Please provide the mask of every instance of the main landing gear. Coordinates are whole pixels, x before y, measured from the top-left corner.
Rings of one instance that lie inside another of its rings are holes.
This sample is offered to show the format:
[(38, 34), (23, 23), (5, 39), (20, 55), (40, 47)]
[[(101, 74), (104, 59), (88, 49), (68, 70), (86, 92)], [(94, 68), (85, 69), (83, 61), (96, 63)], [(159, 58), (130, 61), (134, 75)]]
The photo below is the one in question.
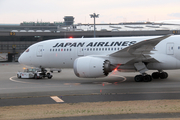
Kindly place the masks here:
[(148, 82), (152, 81), (152, 79), (151, 75), (146, 74), (144, 75), (136, 75), (134, 78), (134, 79), (136, 82), (140, 82), (145, 81), (143, 82)]
[(158, 78), (162, 79), (166, 79), (168, 76), (169, 75), (165, 72), (155, 72), (153, 73), (151, 74), (153, 75), (149, 75), (145, 73), (141, 75), (136, 75), (134, 78), (135, 81), (138, 82), (143, 82), (141, 81), (145, 82), (149, 82), (153, 80), (151, 79), (160, 79)]

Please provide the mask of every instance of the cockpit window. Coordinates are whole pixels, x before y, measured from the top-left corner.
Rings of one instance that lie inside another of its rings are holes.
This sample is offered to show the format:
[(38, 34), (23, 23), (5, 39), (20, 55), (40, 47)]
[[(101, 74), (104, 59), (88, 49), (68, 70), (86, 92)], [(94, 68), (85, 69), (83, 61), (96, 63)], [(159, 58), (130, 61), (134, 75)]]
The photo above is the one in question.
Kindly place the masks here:
[(26, 52), (29, 52), (29, 49), (27, 49)]

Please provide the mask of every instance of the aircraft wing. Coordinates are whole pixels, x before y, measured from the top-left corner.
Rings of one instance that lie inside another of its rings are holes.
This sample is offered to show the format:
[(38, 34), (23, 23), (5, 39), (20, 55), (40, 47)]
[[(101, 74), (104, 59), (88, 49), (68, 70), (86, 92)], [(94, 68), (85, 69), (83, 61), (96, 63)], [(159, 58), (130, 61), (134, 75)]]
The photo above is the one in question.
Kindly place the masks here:
[(152, 61), (156, 61), (157, 63), (157, 61), (149, 55), (153, 53), (150, 52), (154, 50), (152, 49), (161, 41), (169, 37), (170, 36), (172, 35), (166, 35), (164, 36), (163, 36), (155, 38), (142, 41), (130, 46), (116, 52), (109, 55), (109, 56), (114, 57), (127, 58), (132, 58), (131, 60), (129, 59), (130, 60), (126, 61), (126, 63), (130, 61), (133, 60), (133, 62), (136, 58), (136, 60), (144, 58), (148, 61), (148, 60), (152, 62)]

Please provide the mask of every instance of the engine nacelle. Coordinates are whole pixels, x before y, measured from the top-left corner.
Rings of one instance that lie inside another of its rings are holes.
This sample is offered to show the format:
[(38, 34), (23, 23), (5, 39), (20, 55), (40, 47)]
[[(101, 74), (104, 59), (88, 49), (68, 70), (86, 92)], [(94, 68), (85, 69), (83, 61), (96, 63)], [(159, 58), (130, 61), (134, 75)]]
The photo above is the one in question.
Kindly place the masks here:
[(111, 72), (112, 71), (110, 66), (110, 62), (109, 61), (102, 58), (101, 58), (86, 56), (87, 57), (83, 57), (77, 58), (74, 62), (74, 72), (77, 77), (89, 78), (93, 78), (104, 77), (108, 75), (110, 71)]

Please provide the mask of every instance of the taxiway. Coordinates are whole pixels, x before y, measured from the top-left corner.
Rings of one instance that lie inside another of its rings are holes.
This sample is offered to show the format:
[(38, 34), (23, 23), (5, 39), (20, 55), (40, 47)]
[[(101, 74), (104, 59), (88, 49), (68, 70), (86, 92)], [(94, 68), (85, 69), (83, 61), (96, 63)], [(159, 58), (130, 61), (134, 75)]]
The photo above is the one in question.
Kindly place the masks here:
[(104, 78), (93, 79), (77, 78), (74, 74), (73, 69), (63, 69), (61, 73), (53, 72), (53, 79), (18, 79), (16, 76), (17, 71), (23, 71), (23, 67), (27, 67), (16, 63), (1, 63), (0, 66), (0, 97), (1, 99), (0, 106), (18, 105), (41, 104), (52, 104), (57, 102), (51, 98), (54, 96), (63, 101), (63, 103), (70, 103), (87, 102), (110, 101), (120, 101), (139, 100), (174, 99), (180, 99), (180, 87), (179, 70), (166, 71), (169, 73), (169, 78), (164, 80), (154, 80), (151, 82), (138, 82), (140, 83), (134, 82), (133, 78), (137, 73), (128, 73), (112, 72), (108, 77)]
[[(148, 100), (180, 100), (180, 83), (179, 74), (180, 70), (175, 70), (167, 71), (169, 75), (168, 79), (162, 80), (160, 79), (149, 82), (134, 82), (134, 76), (139, 73), (128, 73), (112, 72), (108, 77), (95, 79), (77, 78), (74, 74), (73, 69), (63, 69), (61, 73), (53, 72), (53, 79), (19, 79), (16, 77), (17, 71), (22, 71), (25, 66), (18, 63), (0, 63), (0, 107), (9, 106), (32, 105), (57, 104), (70, 103), (93, 102), (119, 101), (125, 101)], [(100, 119), (106, 118), (115, 119), (120, 117), (123, 118), (150, 118), (147, 116), (151, 116), (151, 118), (179, 118), (180, 114), (179, 112), (175, 113), (166, 113), (166, 117), (163, 113), (153, 114), (130, 114), (118, 115), (102, 115), (98, 116), (66, 117), (66, 119), (82, 119), (86, 118), (93, 119), (93, 118)], [(50, 118), (53, 119), (65, 119), (62, 117), (58, 118)], [(149, 74), (153, 72), (154, 71), (149, 71)]]

